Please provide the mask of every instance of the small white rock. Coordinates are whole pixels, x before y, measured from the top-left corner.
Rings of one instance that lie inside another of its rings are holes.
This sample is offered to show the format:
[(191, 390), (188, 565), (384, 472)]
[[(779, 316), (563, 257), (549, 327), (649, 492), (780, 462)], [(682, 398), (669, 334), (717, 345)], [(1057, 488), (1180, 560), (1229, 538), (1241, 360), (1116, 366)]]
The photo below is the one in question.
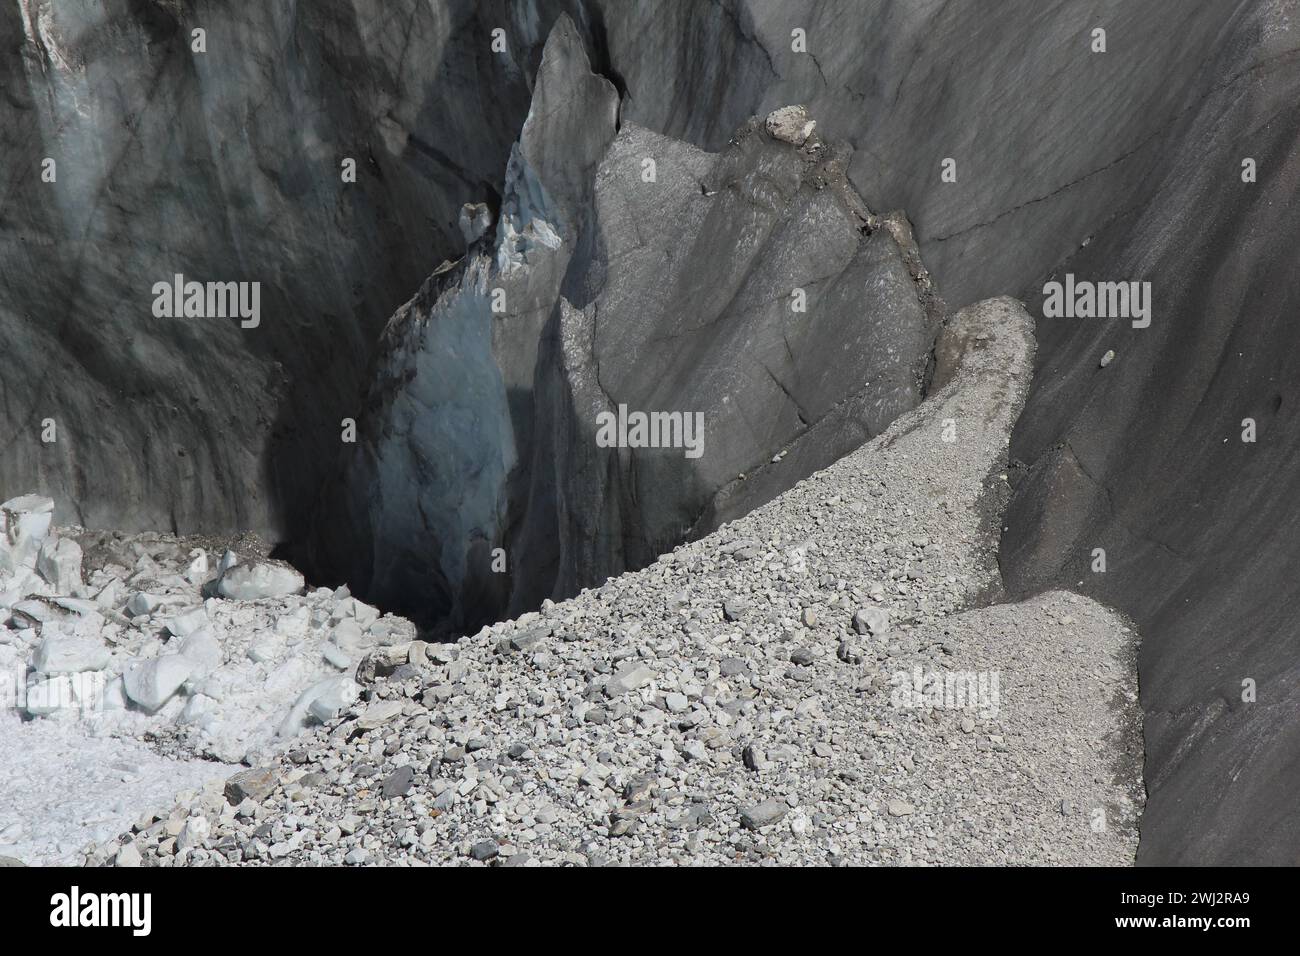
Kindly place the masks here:
[(301, 592), (305, 582), (303, 576), (295, 570), (282, 564), (259, 561), (235, 565), (225, 570), (218, 581), (216, 589), (218, 594), (226, 598), (236, 600), (254, 600), (287, 597)]
[(110, 654), (99, 640), (87, 637), (66, 636), (55, 633), (42, 639), (31, 658), (31, 665), (38, 672), (44, 674), (71, 674), (88, 671), (101, 671), (110, 665)]
[(128, 697), (146, 711), (156, 711), (180, 690), (193, 671), (194, 663), (180, 654), (167, 654), (151, 659), (133, 662), (123, 672), (124, 689)]

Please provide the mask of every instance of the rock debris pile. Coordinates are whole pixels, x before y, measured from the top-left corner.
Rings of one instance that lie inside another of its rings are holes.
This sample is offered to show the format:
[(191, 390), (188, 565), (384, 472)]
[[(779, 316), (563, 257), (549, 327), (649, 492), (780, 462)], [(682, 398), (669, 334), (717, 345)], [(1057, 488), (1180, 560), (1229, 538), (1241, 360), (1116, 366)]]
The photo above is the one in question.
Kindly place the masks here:
[[(1142, 789), (1132, 632), (1115, 615), (1079, 596), (1055, 591), (1023, 604), (968, 608), (1000, 587), (994, 544), (1006, 477), (998, 473), (1032, 366), (1031, 322), (1017, 302), (1002, 298), (968, 308), (953, 319), (937, 352), (939, 392), (861, 449), (755, 511), (645, 568), (452, 643), (386, 642), (355, 672), (361, 696), (303, 732), (284, 752), (196, 792), (87, 852), (87, 863), (129, 865), (323, 864), (882, 863), (1131, 863)], [(310, 623), (334, 606), (332, 598), (308, 597)]]

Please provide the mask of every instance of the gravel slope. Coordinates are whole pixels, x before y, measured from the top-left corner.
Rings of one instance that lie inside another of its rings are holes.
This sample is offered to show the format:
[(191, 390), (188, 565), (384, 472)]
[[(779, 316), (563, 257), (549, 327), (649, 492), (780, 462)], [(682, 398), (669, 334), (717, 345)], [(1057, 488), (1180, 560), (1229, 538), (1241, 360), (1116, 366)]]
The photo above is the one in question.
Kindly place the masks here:
[[(352, 711), (301, 737), (283, 758), (203, 793), (90, 854), (91, 864), (140, 853), (146, 864), (599, 863), (1131, 863), (1142, 791), (1132, 634), (1116, 616), (1080, 597), (1055, 591), (1023, 604), (966, 609), (999, 589), (993, 521), (1006, 494), (999, 469), (1033, 362), (1031, 322), (1017, 301), (1001, 298), (972, 306), (954, 317), (937, 352), (938, 393), (870, 443), (757, 511), (637, 572), (449, 645), (380, 648), (361, 668), (381, 671)], [(926, 677), (968, 673), (976, 693), (936, 693)], [(912, 700), (902, 687), (919, 666), (924, 700)]]

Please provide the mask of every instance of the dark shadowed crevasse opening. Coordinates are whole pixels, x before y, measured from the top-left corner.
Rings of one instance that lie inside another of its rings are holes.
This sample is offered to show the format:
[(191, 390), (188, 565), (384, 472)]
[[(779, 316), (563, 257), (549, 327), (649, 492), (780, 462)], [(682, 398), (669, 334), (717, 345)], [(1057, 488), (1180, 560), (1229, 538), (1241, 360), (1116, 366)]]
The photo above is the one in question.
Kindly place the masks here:
[[(575, 22), (562, 16), (551, 31), (534, 81), (532, 105), (508, 164), (498, 219), (457, 261), (439, 269), (391, 320), (381, 339), (354, 447), (345, 448), (336, 479), (327, 487), (304, 555), (308, 566), (346, 581), (368, 600), (401, 611), (437, 633), (459, 634), (651, 563), (657, 556), (756, 506), (861, 445), (919, 401), (942, 312), (903, 215), (874, 215), (846, 179), (852, 150), (822, 137), (804, 108), (794, 107), (745, 122), (724, 151), (714, 154), (621, 120), (618, 87), (595, 72)], [(637, 420), (651, 428), (637, 439)]]

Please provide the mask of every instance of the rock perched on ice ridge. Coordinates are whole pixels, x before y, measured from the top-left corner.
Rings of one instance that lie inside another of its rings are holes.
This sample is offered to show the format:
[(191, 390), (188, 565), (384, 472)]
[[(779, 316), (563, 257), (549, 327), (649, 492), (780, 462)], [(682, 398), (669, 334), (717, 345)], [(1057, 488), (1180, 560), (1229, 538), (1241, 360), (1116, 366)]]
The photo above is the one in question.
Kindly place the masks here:
[(816, 122), (810, 119), (806, 108), (802, 106), (788, 106), (775, 110), (767, 116), (765, 127), (769, 135), (774, 138), (798, 147), (804, 146), (816, 127)]

